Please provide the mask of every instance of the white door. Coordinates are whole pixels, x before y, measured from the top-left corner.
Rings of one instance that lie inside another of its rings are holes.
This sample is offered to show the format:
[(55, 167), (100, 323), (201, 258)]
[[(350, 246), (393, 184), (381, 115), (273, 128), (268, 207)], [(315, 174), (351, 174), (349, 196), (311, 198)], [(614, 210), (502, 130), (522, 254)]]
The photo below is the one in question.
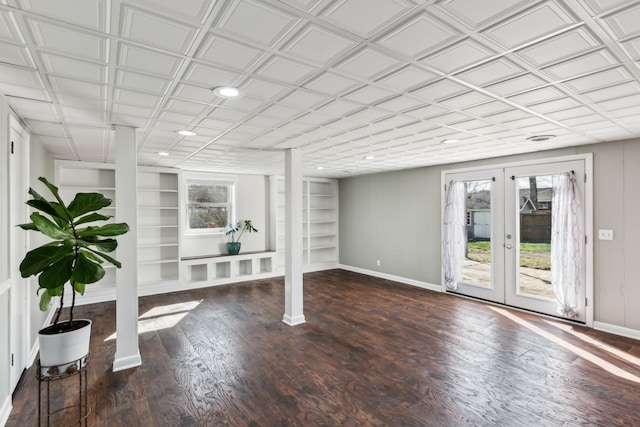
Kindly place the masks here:
[(10, 338), (11, 362), (10, 377), (11, 391), (15, 388), (27, 363), (29, 334), (28, 325), (28, 299), (27, 279), (22, 278), (19, 271), (19, 265), (26, 252), (27, 233), (14, 225), (28, 222), (28, 210), (25, 204), (28, 196), (28, 135), (22, 127), (12, 118), (10, 128), (9, 166), (10, 234), (9, 248), (10, 258)]
[[(464, 182), (466, 199), (467, 235), (461, 282), (455, 292), (466, 295), (554, 316), (559, 316), (551, 276), (551, 220), (553, 209), (553, 183), (561, 174), (572, 173), (576, 181), (581, 199), (584, 200), (585, 160), (574, 160), (505, 168), (445, 174), (447, 184), (451, 181)], [(579, 293), (578, 318), (573, 320), (586, 321), (585, 303), (586, 287), (583, 280)]]

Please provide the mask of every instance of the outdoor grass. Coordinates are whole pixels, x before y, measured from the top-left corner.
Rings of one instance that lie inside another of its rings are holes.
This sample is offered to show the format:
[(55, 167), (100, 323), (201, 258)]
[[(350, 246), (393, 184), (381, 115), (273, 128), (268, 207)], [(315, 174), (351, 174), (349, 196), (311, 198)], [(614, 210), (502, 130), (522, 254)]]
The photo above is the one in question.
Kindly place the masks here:
[[(520, 243), (520, 266), (544, 270), (550, 270), (550, 255), (551, 245), (548, 243)], [(490, 245), (490, 241), (473, 241), (467, 243), (467, 258), (474, 261), (485, 263), (491, 262)]]

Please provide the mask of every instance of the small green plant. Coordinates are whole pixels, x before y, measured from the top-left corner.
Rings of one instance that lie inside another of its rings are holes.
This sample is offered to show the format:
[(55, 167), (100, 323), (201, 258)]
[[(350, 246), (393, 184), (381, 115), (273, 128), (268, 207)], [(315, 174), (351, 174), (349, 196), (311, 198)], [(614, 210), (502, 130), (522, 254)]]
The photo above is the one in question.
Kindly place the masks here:
[[(258, 231), (252, 224), (252, 220), (242, 220), (244, 221), (239, 221), (234, 224), (230, 224), (225, 227), (224, 231), (225, 235), (229, 236), (230, 242), (238, 242), (246, 230), (247, 233), (258, 232)], [(235, 237), (235, 233), (239, 231), (238, 237)]]
[(22, 277), (26, 278), (33, 275), (38, 275), (40, 301), (39, 305), (41, 310), (46, 311), (49, 307), (52, 296), (60, 296), (59, 307), (53, 325), (58, 324), (64, 303), (65, 283), (70, 282), (72, 293), (72, 300), (69, 316), (69, 323), (73, 323), (73, 311), (76, 300), (76, 293), (84, 294), (86, 284), (97, 282), (104, 277), (105, 271), (101, 264), (106, 260), (120, 269), (121, 263), (107, 254), (117, 249), (117, 241), (111, 237), (127, 233), (130, 227), (125, 223), (115, 223), (98, 226), (80, 226), (98, 221), (105, 221), (112, 218), (95, 212), (110, 205), (112, 201), (100, 193), (78, 193), (68, 206), (61, 199), (58, 188), (43, 177), (39, 178), (54, 196), (55, 201), (48, 201), (30, 187), (29, 194), (33, 197), (26, 204), (48, 215), (51, 219), (37, 212), (32, 213), (30, 217), (32, 222), (19, 225), (22, 229), (38, 231), (53, 240), (30, 251), (25, 256), (19, 267)]

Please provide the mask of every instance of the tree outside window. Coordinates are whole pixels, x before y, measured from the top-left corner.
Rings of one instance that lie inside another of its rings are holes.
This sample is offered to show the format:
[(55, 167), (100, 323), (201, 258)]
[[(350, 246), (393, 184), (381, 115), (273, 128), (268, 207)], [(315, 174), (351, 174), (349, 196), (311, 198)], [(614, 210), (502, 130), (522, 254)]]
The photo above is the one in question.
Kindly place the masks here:
[(218, 232), (228, 224), (232, 222), (232, 201), (233, 185), (229, 183), (201, 182), (191, 182), (187, 184), (187, 212), (189, 229), (193, 231), (198, 230), (209, 230)]

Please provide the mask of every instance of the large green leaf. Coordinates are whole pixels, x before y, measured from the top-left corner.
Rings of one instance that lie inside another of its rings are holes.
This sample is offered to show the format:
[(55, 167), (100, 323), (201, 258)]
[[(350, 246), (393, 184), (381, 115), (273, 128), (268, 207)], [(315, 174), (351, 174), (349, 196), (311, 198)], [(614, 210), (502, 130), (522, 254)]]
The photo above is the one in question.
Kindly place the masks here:
[(79, 283), (88, 284), (96, 282), (104, 277), (105, 272), (101, 265), (90, 260), (83, 254), (79, 253), (74, 266), (72, 277), (73, 281)]
[(47, 218), (36, 212), (33, 212), (30, 217), (33, 222), (39, 231), (53, 239), (60, 240), (74, 236), (70, 232), (63, 229), (58, 225), (54, 223)]
[(19, 227), (23, 229), (24, 230), (37, 230), (37, 228), (34, 223), (25, 223), (27, 224), (22, 224), (16, 225)]
[(112, 201), (99, 193), (77, 193), (73, 201), (69, 204), (68, 209), (74, 218), (89, 212), (96, 211), (110, 205)]
[(71, 255), (66, 257), (59, 261), (53, 264), (43, 271), (38, 280), (41, 288), (53, 289), (64, 286), (64, 284), (71, 278), (73, 263), (73, 255)]
[(85, 216), (75, 221), (76, 226), (82, 224), (97, 221), (103, 221), (107, 220), (111, 218), (111, 216), (107, 216), (96, 213), (92, 213), (90, 214)]
[[(58, 216), (58, 212), (55, 209), (51, 204), (51, 203), (45, 200), (39, 200), (33, 199), (26, 202), (26, 204), (37, 209), (46, 213), (52, 216)], [(65, 219), (64, 217), (61, 219)]]
[(105, 253), (93, 250), (91, 248), (87, 248), (88, 250), (97, 255), (103, 258), (118, 268), (121, 268), (121, 263), (115, 259), (105, 254)]
[(117, 248), (118, 244), (118, 242), (114, 239), (103, 239), (105, 240), (100, 240), (93, 243), (98, 250), (104, 252), (112, 252)]
[(94, 262), (96, 262), (100, 264), (104, 263), (104, 260), (97, 255), (96, 255), (92, 252), (89, 250), (81, 250), (82, 253), (90, 260)]
[(40, 297), (39, 307), (41, 311), (47, 311), (49, 307), (51, 299), (51, 295), (49, 293), (47, 289), (45, 289), (42, 293)]
[(76, 291), (80, 293), (82, 295), (84, 295), (85, 289), (85, 285), (84, 283), (80, 283), (76, 282), (73, 284), (75, 291)]
[(49, 189), (56, 199), (60, 205), (61, 210), (66, 218), (70, 220), (72, 217), (65, 204), (59, 194), (59, 188), (52, 184), (44, 177), (38, 177), (39, 181), (43, 182), (48, 189)]
[(46, 245), (29, 251), (26, 255), (19, 267), (22, 277), (25, 278), (40, 273), (52, 264), (57, 262), (70, 254), (70, 251), (62, 246), (54, 246)]
[(98, 227), (90, 226), (85, 229), (81, 230), (77, 230), (78, 236), (82, 238), (92, 236), (114, 236), (123, 234), (129, 231), (129, 226), (125, 223), (117, 223), (113, 224), (107, 224), (103, 226)]

